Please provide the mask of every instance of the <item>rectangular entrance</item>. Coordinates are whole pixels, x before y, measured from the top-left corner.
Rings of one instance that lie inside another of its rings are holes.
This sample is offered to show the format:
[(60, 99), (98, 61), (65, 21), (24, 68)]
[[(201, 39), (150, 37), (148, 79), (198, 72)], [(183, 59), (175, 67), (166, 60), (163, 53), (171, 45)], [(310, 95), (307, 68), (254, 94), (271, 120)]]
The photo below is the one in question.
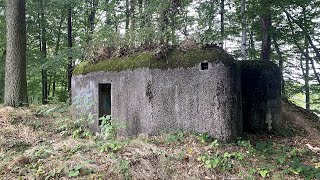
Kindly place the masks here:
[[(99, 84), (99, 118), (106, 115), (111, 115), (111, 84), (109, 83), (105, 84)], [(101, 125), (101, 121), (99, 121), (99, 125)]]

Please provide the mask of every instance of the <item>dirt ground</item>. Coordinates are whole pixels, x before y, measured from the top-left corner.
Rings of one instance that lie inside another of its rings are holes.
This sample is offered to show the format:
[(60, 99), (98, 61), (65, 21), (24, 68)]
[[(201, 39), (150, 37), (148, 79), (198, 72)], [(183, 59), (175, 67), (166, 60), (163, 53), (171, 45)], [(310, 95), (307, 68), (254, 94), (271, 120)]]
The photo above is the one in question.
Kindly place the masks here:
[(234, 143), (224, 143), (216, 141), (204, 134), (198, 134), (179, 132), (153, 137), (142, 136), (131, 139), (105, 141), (91, 135), (86, 135), (86, 131), (80, 127), (74, 127), (74, 122), (69, 119), (67, 110), (53, 106), (15, 109), (8, 107), (0, 107), (0, 179), (147, 179), (256, 179), (262, 179), (266, 178), (273, 179), (320, 179), (320, 152), (315, 151), (320, 147), (320, 120), (317, 116), (288, 102), (284, 102), (283, 111), (284, 129), (278, 133), (261, 135), (246, 134), (245, 137)]

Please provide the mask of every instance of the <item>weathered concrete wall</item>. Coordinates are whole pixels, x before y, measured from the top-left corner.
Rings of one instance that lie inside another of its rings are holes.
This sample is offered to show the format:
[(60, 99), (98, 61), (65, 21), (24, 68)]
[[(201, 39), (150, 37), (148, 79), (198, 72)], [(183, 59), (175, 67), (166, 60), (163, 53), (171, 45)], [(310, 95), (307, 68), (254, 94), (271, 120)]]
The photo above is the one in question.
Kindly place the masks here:
[[(73, 97), (80, 96), (85, 92), (91, 96), (93, 106), (86, 111), (89, 113), (98, 114), (98, 84), (111, 83), (111, 105), (112, 103), (111, 113), (112, 117), (118, 121), (127, 125), (127, 128), (118, 132), (124, 136), (133, 136), (141, 133), (146, 134), (158, 134), (162, 132), (178, 129), (203, 133), (206, 132), (215, 137), (222, 140), (232, 140), (242, 134), (241, 95), (240, 96), (241, 87), (239, 69), (236, 63), (226, 65), (220, 62), (210, 63), (208, 70), (201, 70), (201, 65), (187, 69), (183, 68), (177, 69), (160, 70), (158, 69), (151, 70), (147, 68), (117, 72), (95, 72), (85, 75), (77, 75), (72, 78), (72, 92)], [(98, 120), (90, 127), (94, 130), (98, 130)]]
[(261, 133), (279, 129), (281, 125), (282, 121), (281, 112), (281, 83), (280, 71), (278, 67), (274, 64), (270, 62), (260, 61), (240, 61), (241, 67), (242, 97), (243, 101), (243, 110), (244, 130), (248, 132)]

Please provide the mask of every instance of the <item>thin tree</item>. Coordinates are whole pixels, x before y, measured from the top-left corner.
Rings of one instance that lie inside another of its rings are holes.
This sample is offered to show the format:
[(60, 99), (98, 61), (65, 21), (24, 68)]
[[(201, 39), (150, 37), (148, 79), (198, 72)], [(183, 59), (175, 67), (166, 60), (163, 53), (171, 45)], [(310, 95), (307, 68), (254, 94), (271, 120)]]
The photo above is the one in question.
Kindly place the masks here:
[(72, 40), (72, 7), (71, 0), (69, 0), (68, 7), (68, 49), (69, 47), (68, 62), (67, 72), (68, 80), (67, 88), (70, 98), (69, 96), (69, 100), (71, 100), (71, 82), (73, 67), (73, 63), (72, 58), (73, 60), (72, 53), (72, 45), (73, 47)]
[[(308, 58), (305, 58), (305, 72), (304, 77), (305, 85), (304, 87), (305, 91), (306, 109), (309, 110), (310, 110), (310, 90), (309, 73), (309, 69), (310, 69), (309, 65), (310, 63)], [(303, 15), (304, 27), (308, 26), (307, 25), (306, 8), (307, 7), (303, 6)], [(308, 44), (307, 36), (305, 36), (305, 50), (306, 54), (309, 54), (309, 42)], [(303, 55), (302, 56), (303, 58)]]
[(246, 0), (242, 0), (241, 2), (241, 6), (242, 22), (242, 39), (241, 50), (242, 60), (246, 60), (247, 58), (247, 22), (245, 12), (246, 14)]
[(40, 48), (42, 63), (42, 68), (41, 72), (42, 78), (42, 104), (47, 104), (48, 102), (48, 80), (47, 69), (45, 65), (47, 56), (47, 46), (46, 31), (44, 7), (45, 5), (42, 0), (40, 0), (40, 4), (41, 18), (40, 22), (41, 30), (41, 37)]
[(261, 0), (261, 4), (260, 4), (262, 12), (261, 17), (261, 22), (262, 40), (261, 55), (261, 59), (264, 60), (269, 61), (270, 59), (271, 40), (270, 36), (271, 20), (271, 0)]
[(220, 29), (221, 33), (220, 31), (221, 35), (221, 43), (220, 41), (221, 45), (220, 43), (221, 48), (224, 48), (224, 42), (225, 30), (224, 25), (225, 21), (224, 23), (225, 9), (225, 4), (224, 0), (221, 0), (220, 3), (220, 27), (221, 25)]
[(5, 97), (4, 101), (5, 105), (16, 107), (17, 106), (27, 105), (28, 101), (27, 94), (26, 67), (26, 24), (25, 17), (26, 19), (25, 10), (25, 0), (6, 0), (6, 13), (7, 35), (6, 62), (5, 73)]

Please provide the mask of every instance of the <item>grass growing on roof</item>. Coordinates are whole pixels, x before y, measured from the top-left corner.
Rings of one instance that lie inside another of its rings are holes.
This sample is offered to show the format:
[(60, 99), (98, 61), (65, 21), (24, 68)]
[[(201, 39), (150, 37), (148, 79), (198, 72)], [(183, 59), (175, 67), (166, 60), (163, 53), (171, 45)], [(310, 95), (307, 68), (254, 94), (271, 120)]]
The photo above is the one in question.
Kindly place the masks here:
[(125, 70), (130, 70), (140, 68), (163, 69), (168, 69), (185, 68), (192, 67), (201, 62), (206, 61), (211, 62), (215, 62), (219, 61), (225, 63), (234, 63), (233, 57), (229, 55), (225, 52), (218, 49), (203, 50), (201, 49), (192, 49), (185, 52), (177, 50), (171, 50), (165, 58), (161, 59), (157, 59), (153, 56), (151, 52), (144, 52), (126, 57), (120, 58), (113, 58), (106, 60), (93, 64), (87, 61), (81, 63), (76, 67), (74, 71), (74, 75), (85, 74), (92, 72), (103, 71), (112, 71), (117, 72)]

